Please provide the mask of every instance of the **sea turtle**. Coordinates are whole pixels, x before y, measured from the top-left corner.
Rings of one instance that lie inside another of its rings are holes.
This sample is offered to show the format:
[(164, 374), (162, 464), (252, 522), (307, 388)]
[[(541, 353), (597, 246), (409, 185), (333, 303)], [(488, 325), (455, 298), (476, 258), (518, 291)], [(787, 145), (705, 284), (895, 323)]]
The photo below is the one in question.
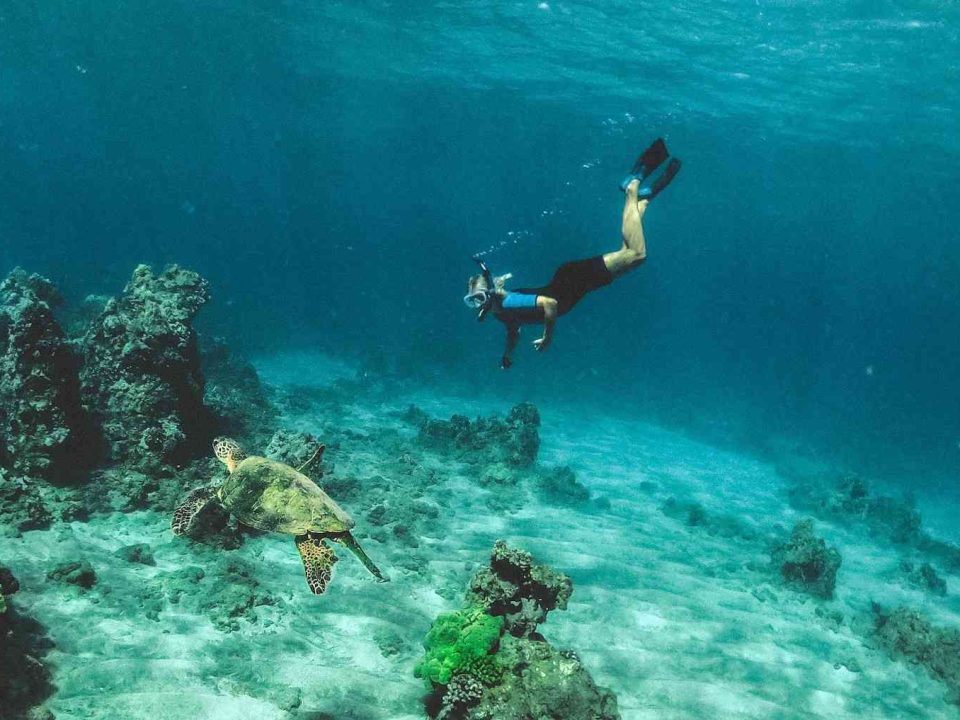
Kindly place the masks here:
[(227, 466), (230, 476), (218, 487), (199, 488), (191, 492), (175, 511), (172, 522), (173, 533), (177, 535), (185, 534), (194, 518), (209, 502), (217, 500), (242, 523), (257, 529), (293, 535), (304, 566), (307, 583), (314, 594), (322, 594), (330, 580), (333, 567), (338, 558), (323, 540), (328, 539), (349, 548), (379, 581), (387, 581), (349, 532), (355, 523), (350, 516), (315, 483), (301, 471), (321, 456), (325, 446), (319, 445), (313, 456), (297, 469), (278, 461), (256, 456), (246, 456), (237, 442), (228, 438), (216, 438), (213, 443), (214, 454)]

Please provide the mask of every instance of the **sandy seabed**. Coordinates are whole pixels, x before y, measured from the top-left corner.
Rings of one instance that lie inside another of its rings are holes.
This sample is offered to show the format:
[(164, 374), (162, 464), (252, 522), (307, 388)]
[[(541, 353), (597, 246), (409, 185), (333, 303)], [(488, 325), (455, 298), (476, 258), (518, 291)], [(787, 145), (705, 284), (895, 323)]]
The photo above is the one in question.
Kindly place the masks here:
[[(364, 507), (345, 506), (358, 521), (358, 538), (393, 582), (377, 585), (356, 560), (343, 554), (326, 596), (308, 594), (292, 538), (280, 535), (255, 535), (236, 551), (222, 552), (172, 536), (167, 515), (138, 511), (61, 525), (3, 541), (3, 558), (22, 582), (15, 603), (46, 626), (55, 647), (47, 657), (57, 690), (46, 704), (58, 718), (261, 720), (300, 718), (351, 720), (420, 720), (423, 685), (413, 675), (423, 637), (437, 613), (456, 608), (471, 573), (485, 563), (494, 539), (504, 538), (573, 578), (574, 592), (568, 611), (552, 613), (542, 631), (556, 647), (575, 649), (598, 683), (615, 691), (624, 720), (826, 718), (959, 718), (958, 708), (945, 702), (946, 689), (919, 667), (896, 661), (870, 643), (860, 626), (874, 602), (920, 608), (939, 625), (960, 626), (960, 602), (955, 594), (937, 598), (898, 582), (898, 553), (860, 528), (817, 521), (817, 531), (844, 556), (834, 601), (819, 601), (781, 586), (770, 569), (764, 537), (788, 530), (801, 516), (787, 505), (783, 481), (770, 465), (646, 424), (542, 404), (541, 462), (570, 464), (598, 501), (580, 509), (546, 504), (532, 494), (510, 512), (497, 506), (464, 467), (437, 461), (446, 478), (426, 496), (441, 512), (423, 526), (416, 545), (364, 539)], [(328, 451), (337, 471), (361, 477), (377, 470), (376, 444), (368, 439), (385, 430), (413, 438), (416, 432), (398, 416), (412, 402), (434, 416), (504, 412), (510, 408), (476, 399), (437, 396), (424, 388), (387, 401), (360, 397), (329, 419), (305, 403), (287, 411), (279, 424), (323, 436), (324, 423), (347, 425), (365, 441), (352, 448), (349, 438)], [(148, 618), (140, 591), (166, 574), (194, 565), (214, 574), (233, 556), (241, 557), (259, 582), (282, 602), (256, 609), (256, 622), (241, 620), (232, 632), (215, 626), (208, 615), (169, 603)], [(261, 358), (257, 369), (269, 386), (323, 387), (352, 368), (309, 354)], [(90, 591), (44, 581), (48, 570), (62, 561), (87, 559), (97, 571), (98, 584)], [(661, 510), (668, 498), (699, 503), (710, 516), (730, 519), (731, 531), (686, 522)], [(119, 547), (136, 543), (151, 545), (156, 566), (124, 563), (113, 555)]]

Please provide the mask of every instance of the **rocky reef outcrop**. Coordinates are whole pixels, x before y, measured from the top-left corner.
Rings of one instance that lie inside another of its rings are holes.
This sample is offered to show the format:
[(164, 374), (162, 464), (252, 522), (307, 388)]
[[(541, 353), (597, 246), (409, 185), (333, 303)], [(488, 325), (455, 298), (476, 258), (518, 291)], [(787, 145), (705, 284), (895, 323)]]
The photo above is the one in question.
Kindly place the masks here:
[(429, 717), (450, 720), (615, 720), (620, 718), (614, 694), (597, 686), (574, 653), (555, 649), (537, 630), (552, 609), (564, 609), (572, 591), (571, 579), (544, 565), (535, 564), (530, 554), (499, 541), (494, 546), (489, 565), (472, 578), (463, 609), (437, 617), (424, 643), (425, 654), (414, 673), (425, 680), (431, 691), (425, 704)]
[(158, 462), (174, 463), (183, 461), (208, 440), (213, 430), (209, 413), (203, 403), (204, 383), (197, 338), (192, 321), (209, 297), (208, 284), (197, 273), (172, 265), (157, 273), (142, 264), (134, 272), (122, 295), (109, 301), (82, 339), (84, 361), (80, 375), (84, 402), (95, 415), (105, 440), (105, 453), (110, 461), (152, 467)]
[(921, 554), (952, 572), (960, 572), (960, 545), (931, 536), (922, 526), (922, 518), (911, 497), (898, 498), (874, 494), (864, 480), (854, 475), (845, 475), (825, 482), (818, 478), (806, 476), (794, 476), (787, 495), (793, 507), (826, 519), (862, 525), (875, 537), (890, 541), (901, 550), (911, 555)]
[(620, 718), (615, 696), (608, 691), (597, 686), (574, 652), (557, 650), (547, 643), (526, 641), (507, 636), (502, 643), (498, 653), (501, 662), (511, 670), (504, 674), (502, 681), (484, 693), (479, 702), (465, 717), (471, 720), (541, 720), (545, 718), (555, 718), (559, 720), (616, 720)]
[(892, 657), (920, 665), (947, 687), (950, 701), (960, 705), (960, 630), (937, 628), (920, 612), (904, 607), (888, 612), (875, 604), (873, 608), (875, 622), (874, 635), (877, 641)]
[(85, 468), (95, 448), (91, 425), (81, 405), (78, 376), (79, 358), (70, 345), (54, 313), (63, 300), (51, 282), (36, 274), (29, 275), (18, 267), (0, 285), (0, 441), (0, 464), (13, 476), (24, 476), (64, 482), (75, 479)]
[(842, 560), (840, 553), (813, 533), (813, 520), (807, 518), (797, 523), (788, 542), (775, 545), (770, 552), (773, 564), (778, 570), (785, 585), (799, 591), (824, 599), (832, 599), (835, 587), (837, 572), (841, 566)]
[(502, 463), (510, 467), (525, 468), (532, 466), (536, 460), (540, 445), (539, 431), (540, 421), (539, 411), (531, 403), (522, 403), (512, 408), (505, 419), (499, 416), (479, 417), (472, 421), (464, 415), (454, 415), (449, 420), (431, 419), (416, 408), (411, 408), (407, 418), (419, 426), (419, 441), (425, 446), (457, 453), (464, 461), (482, 462), (486, 464)]
[(529, 638), (537, 633), (538, 626), (546, 621), (548, 613), (556, 609), (565, 610), (573, 589), (572, 582), (566, 575), (555, 571), (548, 566), (534, 563), (531, 554), (521, 549), (512, 549), (500, 539), (495, 544), (491, 554), (489, 567), (480, 570), (471, 579), (467, 599), (468, 604), (484, 607), (491, 615), (504, 618), (505, 624), (504, 629), (513, 636)]
[(887, 538), (896, 543), (915, 544), (920, 538), (921, 516), (908, 498), (899, 499), (871, 494), (867, 483), (857, 476), (849, 475), (838, 478), (834, 484), (822, 485), (810, 482), (796, 482), (789, 488), (789, 498), (793, 506), (825, 517), (840, 519), (854, 517), (865, 524), (874, 535)]
[(930, 563), (926, 562), (918, 564), (908, 560), (903, 560), (900, 564), (900, 568), (907, 585), (924, 590), (934, 595), (943, 596), (947, 595), (947, 583)]
[[(19, 584), (9, 570), (0, 566), (0, 720), (16, 720), (27, 716), (31, 708), (43, 702), (53, 691), (49, 671), (42, 660), (51, 646), (42, 627), (32, 619), (16, 611), (9, 603), (9, 597), (19, 590)], [(34, 711), (33, 717), (43, 717), (42, 713)]]
[[(819, 478), (794, 474), (788, 493), (790, 503), (793, 507), (833, 521), (862, 525), (875, 537), (892, 542), (905, 556), (904, 561), (911, 564), (921, 556), (926, 557), (929, 570), (923, 571), (930, 580), (936, 573), (936, 568), (928, 561), (933, 561), (948, 572), (960, 573), (960, 545), (933, 536), (923, 529), (923, 520), (910, 496), (899, 498), (874, 494), (863, 479), (854, 475), (844, 475), (826, 482)], [(910, 583), (917, 585), (927, 582), (923, 577), (915, 577)], [(938, 582), (928, 588), (936, 594)]]
[[(253, 368), (230, 353), (221, 341), (208, 342), (202, 355), (193, 320), (209, 298), (208, 285), (198, 274), (173, 265), (157, 272), (141, 264), (119, 298), (91, 296), (77, 308), (60, 308), (61, 299), (51, 281), (15, 269), (0, 287), (0, 529), (7, 534), (48, 527), (56, 520), (83, 520), (91, 513), (153, 508), (166, 511), (174, 508), (184, 489), (210, 480), (218, 467), (209, 454), (209, 440), (217, 433), (228, 433), (255, 447), (268, 443), (276, 413)], [(222, 544), (238, 543), (235, 535)]]
[(540, 415), (536, 407), (528, 402), (513, 407), (505, 417), (496, 414), (471, 420), (463, 415), (454, 415), (448, 420), (433, 418), (416, 406), (410, 406), (402, 417), (418, 429), (417, 444), (420, 449), (442, 455), (446, 458), (468, 465), (478, 484), (492, 492), (487, 504), (494, 512), (509, 511), (521, 506), (533, 493), (545, 502), (557, 505), (581, 506), (591, 502), (591, 493), (570, 466), (545, 466), (537, 462), (540, 444)]
[(567, 465), (539, 469), (536, 478), (536, 486), (540, 496), (544, 500), (559, 505), (575, 506), (587, 503), (590, 499), (590, 492), (579, 480), (574, 470)]
[(254, 368), (230, 350), (228, 345), (223, 339), (216, 339), (201, 343), (201, 362), (205, 380), (204, 403), (214, 417), (214, 422), (218, 433), (241, 439), (251, 447), (262, 448), (269, 440), (278, 414), (268, 395), (267, 391)]

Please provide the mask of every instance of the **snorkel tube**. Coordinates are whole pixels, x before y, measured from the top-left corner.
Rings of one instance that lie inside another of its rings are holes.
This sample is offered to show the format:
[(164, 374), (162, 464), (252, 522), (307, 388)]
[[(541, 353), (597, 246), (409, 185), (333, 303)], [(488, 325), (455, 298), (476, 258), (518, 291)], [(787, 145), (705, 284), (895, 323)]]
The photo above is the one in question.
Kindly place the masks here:
[(482, 322), (492, 308), (494, 300), (495, 283), (491, 272), (489, 268), (483, 260), (476, 255), (471, 258), (479, 266), (482, 276), (487, 284), (487, 299), (479, 310), (477, 320)]

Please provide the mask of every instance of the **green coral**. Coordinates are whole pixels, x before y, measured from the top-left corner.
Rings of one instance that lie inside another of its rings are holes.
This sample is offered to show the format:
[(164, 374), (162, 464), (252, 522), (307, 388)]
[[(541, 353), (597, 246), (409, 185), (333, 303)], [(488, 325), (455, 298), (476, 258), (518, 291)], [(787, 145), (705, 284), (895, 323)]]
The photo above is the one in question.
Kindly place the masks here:
[(426, 680), (429, 685), (447, 685), (455, 674), (470, 674), (485, 682), (489, 679), (494, 683), (502, 672), (492, 655), (503, 631), (503, 618), (490, 616), (481, 607), (471, 607), (460, 611), (442, 614), (435, 620), (424, 641), (425, 655), (415, 669), (415, 676)]
[(461, 668), (454, 675), (468, 675), (475, 678), (487, 686), (494, 686), (498, 684), (502, 678), (506, 670), (502, 663), (498, 660), (497, 654), (493, 654), (471, 660), (461, 666)]

